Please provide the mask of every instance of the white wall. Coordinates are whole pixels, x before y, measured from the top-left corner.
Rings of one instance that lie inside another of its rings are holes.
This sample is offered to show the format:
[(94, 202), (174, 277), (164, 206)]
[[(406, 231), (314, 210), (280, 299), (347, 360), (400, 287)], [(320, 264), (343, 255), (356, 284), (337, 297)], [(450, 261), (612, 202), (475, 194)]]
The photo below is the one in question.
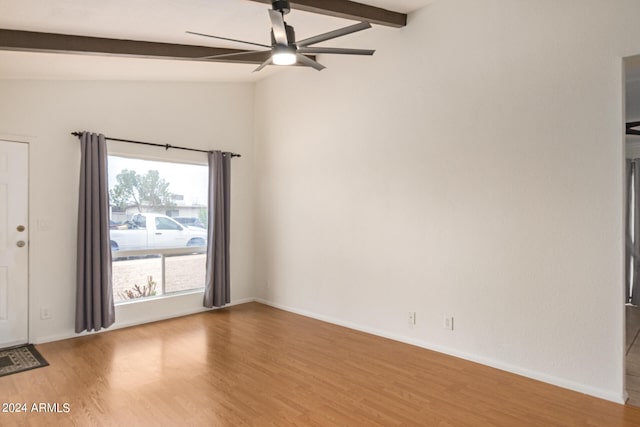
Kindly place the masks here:
[(626, 158), (631, 159), (640, 157), (640, 138), (637, 136), (626, 136)]
[[(232, 232), (232, 301), (239, 301), (253, 297), (253, 132), (253, 86), (249, 84), (204, 84), (108, 82), (0, 81), (0, 136), (30, 143), (30, 287), (31, 301), (30, 326), (31, 341), (38, 342), (74, 336), (76, 233), (80, 149), (78, 139), (69, 134), (73, 131), (89, 130), (120, 138), (167, 143), (205, 149), (220, 149), (241, 153), (243, 158), (234, 160), (232, 170), (233, 211)], [(202, 293), (168, 299), (117, 306), (115, 327), (202, 310)], [(109, 143), (109, 152), (123, 154), (142, 154), (162, 159), (177, 159), (207, 164), (205, 154), (136, 146), (128, 144)], [(46, 305), (53, 317), (49, 320), (40, 320), (39, 310)], [(48, 223), (48, 231), (38, 227), (41, 221)]]
[[(319, 57), (327, 71), (287, 70), (256, 84), (256, 158), (258, 162), (258, 288), (260, 296), (274, 305), (444, 351), (616, 401), (623, 401), (623, 267), (622, 254), (623, 96), (622, 57), (640, 53), (640, 3), (633, 1), (572, 1), (440, 0), (410, 16), (408, 27), (357, 34), (344, 39), (345, 46), (377, 48), (373, 58)], [(444, 313), (455, 317), (455, 332), (441, 327)], [(417, 327), (407, 326), (407, 312), (417, 311)]]

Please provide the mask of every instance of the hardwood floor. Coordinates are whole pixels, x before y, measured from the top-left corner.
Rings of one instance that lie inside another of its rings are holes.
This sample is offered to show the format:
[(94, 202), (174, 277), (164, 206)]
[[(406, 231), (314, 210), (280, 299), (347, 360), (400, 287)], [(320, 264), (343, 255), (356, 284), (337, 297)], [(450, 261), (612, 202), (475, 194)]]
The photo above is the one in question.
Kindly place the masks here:
[(0, 378), (0, 403), (46, 403), (70, 404), (69, 413), (0, 413), (0, 426), (76, 425), (81, 426), (163, 426), (180, 425), (233, 426), (243, 425), (356, 426), (608, 426), (640, 426), (640, 409), (616, 404), (441, 354), (314, 320), (255, 303), (126, 329), (36, 346), (51, 366)]

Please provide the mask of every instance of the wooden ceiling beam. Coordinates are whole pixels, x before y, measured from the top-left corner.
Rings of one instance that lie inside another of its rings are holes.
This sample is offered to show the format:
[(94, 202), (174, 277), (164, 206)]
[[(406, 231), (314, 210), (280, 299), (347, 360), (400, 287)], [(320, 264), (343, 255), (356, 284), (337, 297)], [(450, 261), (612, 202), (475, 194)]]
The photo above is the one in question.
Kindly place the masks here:
[(628, 129), (638, 127), (640, 127), (640, 121), (636, 121), (634, 122), (630, 122), (626, 123), (626, 128)]
[(60, 34), (0, 29), (0, 50), (54, 53), (108, 55), (141, 58), (150, 58), (176, 60), (186, 60), (206, 62), (225, 62), (259, 64), (265, 61), (270, 55), (270, 51), (261, 52), (236, 58), (200, 59), (209, 56), (233, 53), (246, 52), (245, 50), (165, 43), (116, 39)]
[(633, 135), (640, 136), (640, 130), (634, 128), (640, 127), (640, 121), (637, 121), (633, 122), (627, 122), (626, 125), (626, 135)]
[[(363, 4), (348, 0), (291, 0), (291, 9), (298, 10), (358, 21), (366, 21), (373, 24), (395, 27), (397, 28), (406, 26), (407, 22), (407, 15), (402, 13), (390, 11), (385, 9)], [(271, 5), (272, 0), (250, 0)]]

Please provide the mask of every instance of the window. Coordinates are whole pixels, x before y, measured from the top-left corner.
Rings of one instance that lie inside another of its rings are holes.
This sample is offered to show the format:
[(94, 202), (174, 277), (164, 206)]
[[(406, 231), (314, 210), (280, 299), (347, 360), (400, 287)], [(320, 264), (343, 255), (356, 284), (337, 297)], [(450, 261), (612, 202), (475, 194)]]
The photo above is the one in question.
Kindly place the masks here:
[(208, 167), (203, 165), (155, 161), (114, 156), (108, 156), (109, 191), (111, 212), (110, 227), (114, 297), (116, 303), (146, 297), (157, 297), (204, 288), (207, 233), (205, 229), (182, 224), (171, 218), (169, 214), (175, 212), (175, 192), (181, 195), (181, 208), (198, 212), (203, 209), (206, 215), (207, 206), (202, 204), (207, 198)]

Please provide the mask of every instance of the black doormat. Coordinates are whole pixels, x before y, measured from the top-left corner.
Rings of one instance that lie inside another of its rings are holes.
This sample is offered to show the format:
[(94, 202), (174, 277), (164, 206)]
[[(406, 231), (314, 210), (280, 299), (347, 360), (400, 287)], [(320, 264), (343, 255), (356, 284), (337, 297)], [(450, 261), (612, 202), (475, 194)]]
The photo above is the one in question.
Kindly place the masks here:
[(35, 348), (32, 344), (22, 346), (4, 349), (0, 349), (0, 377), (49, 365), (49, 364)]

